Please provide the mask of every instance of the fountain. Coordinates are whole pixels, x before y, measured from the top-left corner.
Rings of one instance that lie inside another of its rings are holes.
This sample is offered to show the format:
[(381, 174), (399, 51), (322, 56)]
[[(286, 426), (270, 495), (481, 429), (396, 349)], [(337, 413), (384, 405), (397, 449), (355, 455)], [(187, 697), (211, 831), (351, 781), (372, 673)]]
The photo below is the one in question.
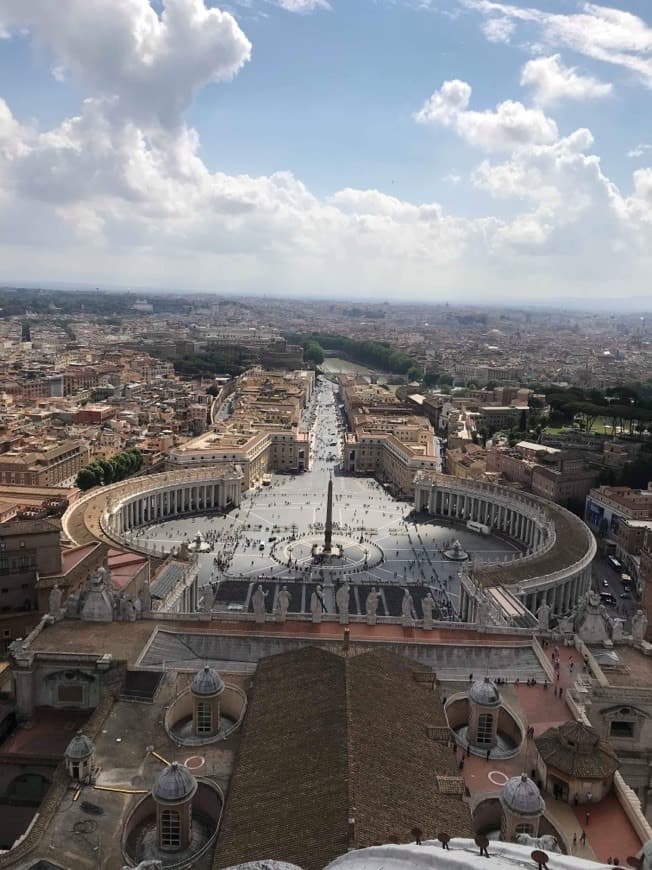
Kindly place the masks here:
[(459, 540), (455, 540), (450, 548), (444, 551), (444, 557), (452, 561), (464, 561), (469, 559), (469, 555), (462, 547)]
[(202, 535), (201, 532), (197, 532), (196, 536), (193, 538), (192, 542), (187, 545), (188, 551), (198, 553), (202, 553), (209, 552), (211, 548), (209, 544), (205, 540)]

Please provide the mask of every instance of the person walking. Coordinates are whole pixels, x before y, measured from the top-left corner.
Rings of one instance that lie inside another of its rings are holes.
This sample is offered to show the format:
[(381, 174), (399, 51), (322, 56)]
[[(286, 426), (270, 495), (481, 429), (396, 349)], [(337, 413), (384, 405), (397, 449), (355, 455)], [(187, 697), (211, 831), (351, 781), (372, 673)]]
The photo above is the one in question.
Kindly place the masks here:
[(580, 841), (583, 846), (587, 845), (586, 844), (586, 833), (583, 829), (580, 837)]

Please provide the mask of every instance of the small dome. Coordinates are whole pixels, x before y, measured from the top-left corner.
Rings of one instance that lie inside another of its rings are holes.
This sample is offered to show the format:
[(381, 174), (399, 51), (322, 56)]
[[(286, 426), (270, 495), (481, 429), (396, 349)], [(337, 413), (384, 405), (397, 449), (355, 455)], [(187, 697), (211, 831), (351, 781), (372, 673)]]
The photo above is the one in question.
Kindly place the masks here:
[(499, 706), (501, 702), (500, 694), (495, 684), (486, 676), (483, 680), (479, 680), (474, 682), (469, 692), (469, 700), (479, 705), (490, 707), (493, 706)]
[(80, 731), (72, 738), (65, 751), (65, 758), (72, 760), (81, 760), (90, 757), (94, 751), (94, 745), (92, 741)]
[(191, 798), (197, 789), (197, 783), (194, 777), (186, 766), (173, 761), (161, 773), (152, 791), (152, 795), (156, 801), (178, 803)]
[(222, 679), (217, 671), (206, 666), (203, 669), (197, 672), (192, 682), (191, 687), (192, 693), (196, 695), (209, 696), (220, 694), (224, 691), (224, 684)]
[(504, 808), (518, 815), (525, 816), (539, 816), (544, 812), (545, 803), (537, 786), (525, 773), (520, 776), (510, 778), (501, 791), (500, 800)]

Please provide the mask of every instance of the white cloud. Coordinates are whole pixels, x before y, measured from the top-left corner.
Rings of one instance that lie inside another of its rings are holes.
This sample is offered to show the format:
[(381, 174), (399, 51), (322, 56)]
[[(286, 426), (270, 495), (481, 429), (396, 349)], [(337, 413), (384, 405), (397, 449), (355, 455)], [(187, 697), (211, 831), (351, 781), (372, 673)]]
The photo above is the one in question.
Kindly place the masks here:
[(198, 90), (209, 82), (225, 81), (233, 77), (250, 57), (251, 45), (233, 16), (216, 8), (207, 8), (203, 0), (165, 0), (162, 14), (158, 15), (147, 0), (66, 0), (65, 7), (50, 0), (0, 0), (0, 28), (15, 30), (27, 27), (37, 41), (48, 46), (54, 55), (60, 76), (66, 69), (96, 96), (113, 100), (113, 112), (146, 125), (154, 124), (170, 127), (179, 124), (183, 113), (191, 104)]
[(509, 43), (511, 37), (515, 29), (515, 24), (509, 17), (492, 17), (485, 21), (482, 28), (487, 40), (494, 43)]
[(521, 85), (532, 88), (535, 102), (543, 106), (553, 104), (565, 99), (580, 100), (599, 99), (610, 95), (613, 90), (612, 84), (601, 81), (593, 77), (579, 73), (575, 67), (567, 67), (562, 63), (560, 54), (532, 59), (524, 65), (521, 75)]
[(495, 110), (477, 111), (468, 109), (472, 90), (468, 83), (458, 80), (446, 81), (425, 103), (415, 116), (417, 123), (439, 125), (453, 128), (457, 134), (470, 144), (486, 151), (509, 151), (527, 144), (553, 142), (559, 137), (556, 124), (539, 109), (526, 108), (521, 102), (508, 100), (498, 104)]
[[(487, 112), (470, 110), (471, 87), (463, 81), (446, 82), (421, 110), (421, 121), (445, 126), (489, 154), (502, 153), (499, 162), (482, 162), (471, 178), (480, 196), (501, 199), (501, 219), (490, 214), (471, 218), (452, 214), (435, 200), (412, 203), (376, 190), (345, 189), (319, 198), (289, 171), (257, 177), (210, 171), (200, 156), (199, 134), (185, 125), (182, 114), (198, 87), (234, 74), (249, 55), (250, 45), (233, 20), (195, 0), (166, 0), (166, 15), (151, 17), (152, 8), (140, 0), (116, 0), (108, 8), (105, 0), (74, 0), (58, 5), (56, 22), (45, 0), (25, 4), (0, 0), (0, 22), (13, 30), (26, 25), (89, 94), (77, 113), (49, 130), (19, 123), (0, 99), (0, 253), (3, 278), (100, 282), (220, 290), (378, 294), (429, 297), (498, 289), (502, 295), (539, 296), (563, 286), (587, 297), (610, 292), (611, 275), (626, 273), (632, 292), (647, 293), (652, 245), (652, 170), (639, 169), (628, 197), (604, 176), (588, 130), (560, 139), (554, 122), (539, 110), (508, 101)], [(179, 65), (179, 83), (170, 83), (172, 59)], [(91, 64), (93, 53), (106, 76), (101, 80)], [(185, 8), (189, 19), (175, 22), (175, 15)]]
[(626, 152), (626, 156), (631, 159), (640, 158), (644, 156), (647, 151), (652, 150), (652, 144), (640, 143), (632, 149)]
[(652, 29), (641, 18), (628, 12), (587, 2), (580, 5), (581, 12), (566, 14), (548, 12), (534, 7), (521, 6), (489, 0), (458, 0), (462, 5), (490, 17), (498, 15), (519, 23), (533, 24), (539, 27), (541, 41), (548, 46), (567, 48), (594, 59), (622, 67), (634, 73), (647, 87), (652, 88)]
[(302, 14), (306, 14), (321, 9), (330, 9), (330, 3), (326, 0), (277, 0), (278, 5), (287, 11)]

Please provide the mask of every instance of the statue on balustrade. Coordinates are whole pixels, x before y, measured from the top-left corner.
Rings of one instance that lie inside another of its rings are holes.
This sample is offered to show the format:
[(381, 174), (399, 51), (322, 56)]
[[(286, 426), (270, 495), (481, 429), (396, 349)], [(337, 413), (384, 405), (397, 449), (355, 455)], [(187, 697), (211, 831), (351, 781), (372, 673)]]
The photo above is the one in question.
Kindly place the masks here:
[(405, 588), (401, 606), (402, 616), (402, 625), (405, 627), (412, 627), (415, 616), (414, 602), (411, 594), (407, 588)]
[(276, 615), (280, 622), (285, 622), (287, 618), (287, 615), (292, 597), (287, 588), (288, 587), (284, 585), (278, 594)]
[(372, 587), (366, 599), (366, 604), (365, 604), (367, 620), (367, 624), (372, 625), (376, 624), (378, 605), (380, 596), (375, 587)]
[(612, 622), (612, 641), (616, 642), (624, 640), (624, 620), (620, 618), (614, 618)]
[(640, 643), (645, 640), (648, 623), (648, 619), (644, 611), (639, 608), (636, 613), (632, 618), (632, 637), (635, 643)]
[(62, 592), (59, 586), (55, 583), (50, 592), (48, 602), (48, 609), (49, 615), (56, 619), (61, 615), (62, 596)]
[(266, 614), (265, 600), (267, 595), (267, 592), (263, 590), (262, 584), (259, 584), (252, 596), (252, 604), (255, 616), (255, 622), (264, 622)]
[(611, 631), (611, 624), (607, 613), (598, 593), (590, 589), (576, 611), (575, 622), (577, 634), (585, 643), (594, 644), (602, 644), (606, 640), (610, 639)]
[(349, 620), (350, 594), (350, 585), (345, 581), (338, 589), (336, 595), (336, 603), (339, 614), (339, 618), (340, 624), (348, 624)]
[(320, 623), (322, 619), (322, 615), (326, 609), (324, 604), (321, 585), (317, 584), (316, 589), (312, 592), (310, 602), (310, 609), (313, 623)]
[(545, 600), (544, 600), (537, 610), (536, 614), (538, 622), (538, 627), (543, 630), (548, 630), (551, 612), (551, 609)]
[(433, 623), (433, 611), (436, 607), (436, 604), (430, 592), (422, 599), (421, 605), (423, 614), (423, 629), (432, 629)]

